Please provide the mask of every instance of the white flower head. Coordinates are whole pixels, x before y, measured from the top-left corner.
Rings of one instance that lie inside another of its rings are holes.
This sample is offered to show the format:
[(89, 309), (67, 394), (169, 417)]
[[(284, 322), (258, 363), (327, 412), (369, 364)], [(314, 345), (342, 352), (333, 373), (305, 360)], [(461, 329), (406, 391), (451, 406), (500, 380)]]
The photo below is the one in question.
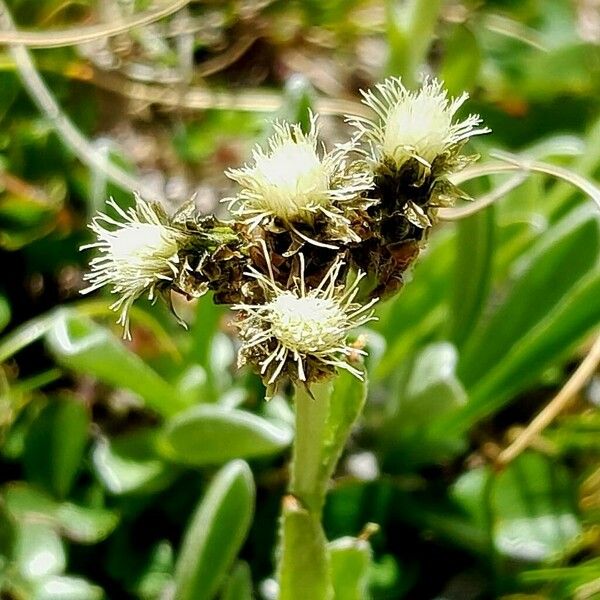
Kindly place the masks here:
[(376, 160), (382, 159), (399, 169), (410, 159), (415, 159), (425, 166), (430, 168), (436, 158), (447, 153), (456, 153), (464, 142), (473, 136), (488, 133), (490, 129), (477, 127), (483, 122), (479, 115), (471, 114), (465, 119), (461, 121), (455, 119), (455, 114), (469, 97), (466, 92), (456, 98), (449, 98), (443, 83), (434, 78), (426, 79), (419, 91), (413, 92), (406, 89), (398, 77), (390, 77), (382, 83), (375, 86), (375, 90), (361, 91), (364, 103), (376, 113), (376, 121), (360, 117), (349, 117), (348, 121), (356, 127), (360, 135), (366, 137), (371, 144)]
[(168, 220), (160, 207), (136, 197), (136, 206), (123, 211), (112, 199), (107, 202), (123, 220), (117, 220), (103, 213), (99, 213), (92, 221), (89, 227), (97, 235), (97, 241), (81, 247), (81, 249), (97, 248), (101, 254), (90, 261), (90, 270), (83, 278), (91, 284), (80, 293), (87, 294), (105, 286), (110, 286), (112, 293), (120, 296), (109, 308), (120, 312), (118, 323), (124, 327), (124, 336), (130, 339), (129, 322), (129, 312), (134, 300), (147, 293), (149, 300), (155, 300), (157, 287), (173, 282), (179, 271), (179, 262), (178, 251), (186, 236), (184, 232), (168, 225)]
[(275, 123), (275, 132), (269, 140), (267, 151), (257, 145), (252, 154), (253, 164), (237, 169), (231, 169), (226, 174), (240, 185), (241, 189), (237, 196), (227, 200), (232, 211), (246, 221), (252, 228), (276, 218), (288, 225), (303, 223), (313, 224), (315, 218), (320, 215), (332, 220), (338, 228), (349, 225), (348, 211), (356, 207), (362, 193), (372, 187), (372, 178), (368, 172), (347, 169), (347, 154), (351, 147), (339, 147), (328, 153), (318, 140), (319, 129), (315, 115), (310, 113), (310, 130), (305, 134), (299, 124)]
[(264, 290), (267, 300), (264, 304), (240, 304), (232, 307), (242, 315), (238, 325), (243, 343), (239, 357), (240, 365), (250, 362), (255, 364), (268, 385), (275, 384), (287, 365), (292, 367), (286, 372), (299, 381), (305, 382), (310, 378), (311, 366), (316, 366), (322, 371), (344, 368), (362, 380), (362, 372), (347, 361), (351, 357), (367, 354), (363, 350), (347, 343), (351, 331), (374, 319), (372, 307), (378, 299), (374, 299), (363, 305), (355, 302), (359, 283), (365, 274), (359, 273), (351, 284), (345, 286), (339, 282), (340, 273), (345, 263), (338, 258), (316, 288), (308, 289), (305, 282), (303, 254), (299, 254), (300, 260), (300, 273), (291, 289), (284, 289), (276, 283), (269, 265), (270, 277), (251, 269), (248, 275), (255, 278)]

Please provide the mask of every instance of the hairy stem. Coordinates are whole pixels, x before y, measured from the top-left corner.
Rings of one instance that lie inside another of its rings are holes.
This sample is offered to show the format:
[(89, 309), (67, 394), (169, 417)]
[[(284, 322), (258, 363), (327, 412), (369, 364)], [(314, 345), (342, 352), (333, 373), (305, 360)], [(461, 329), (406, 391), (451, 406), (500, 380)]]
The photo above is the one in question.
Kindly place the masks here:
[(335, 469), (352, 429), (362, 410), (366, 396), (366, 385), (347, 372), (342, 372), (331, 382), (311, 385), (310, 393), (302, 386), (297, 386), (295, 396), (296, 418), (296, 435), (293, 452), (289, 493), (284, 500), (281, 523), (281, 539), (279, 568), (280, 600), (330, 600), (333, 595), (326, 540), (321, 523), (322, 512), (329, 481)]
[(311, 395), (304, 386), (297, 386), (295, 392), (296, 424), (296, 435), (294, 443), (289, 494), (284, 500), (281, 527), (281, 552), (279, 570), (280, 593), (279, 600), (299, 600), (309, 598), (316, 600), (326, 600), (332, 597), (326, 542), (321, 523), (321, 516), (328, 478), (323, 476), (323, 449), (329, 412), (332, 384), (328, 382), (311, 386)]
[(296, 420), (296, 435), (294, 448), (290, 486), (290, 493), (296, 497), (306, 509), (320, 518), (326, 490), (327, 480), (322, 477), (322, 449), (326, 431), (332, 387), (331, 382), (311, 385), (312, 398), (303, 386), (297, 386), (295, 396)]

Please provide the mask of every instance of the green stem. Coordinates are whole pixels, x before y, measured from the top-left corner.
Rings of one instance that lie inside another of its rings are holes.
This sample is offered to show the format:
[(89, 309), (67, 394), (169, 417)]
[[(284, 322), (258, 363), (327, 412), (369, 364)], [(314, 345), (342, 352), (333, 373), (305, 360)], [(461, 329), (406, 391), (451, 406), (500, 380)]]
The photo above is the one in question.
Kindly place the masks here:
[(332, 388), (331, 382), (311, 385), (312, 398), (304, 386), (297, 386), (295, 396), (296, 422), (296, 434), (293, 452), (291, 478), (289, 490), (309, 512), (320, 518), (326, 492), (327, 480), (322, 478), (322, 449), (325, 438), (330, 405), (330, 399)]
[(321, 524), (321, 518), (328, 478), (323, 476), (323, 450), (329, 413), (332, 384), (329, 382), (311, 385), (311, 395), (303, 385), (297, 386), (295, 391), (296, 431), (292, 461), (289, 494), (284, 500), (281, 527), (281, 552), (279, 568), (280, 600), (329, 600), (332, 596), (326, 541)]
[(296, 434), (293, 452), (289, 493), (284, 500), (281, 524), (281, 552), (278, 571), (280, 588), (279, 600), (331, 600), (333, 593), (327, 544), (321, 523), (322, 512), (329, 480), (335, 469), (352, 428), (363, 408), (366, 396), (366, 386), (347, 372), (342, 372), (333, 381), (312, 385), (309, 392), (302, 386), (297, 386), (295, 396), (296, 420)]

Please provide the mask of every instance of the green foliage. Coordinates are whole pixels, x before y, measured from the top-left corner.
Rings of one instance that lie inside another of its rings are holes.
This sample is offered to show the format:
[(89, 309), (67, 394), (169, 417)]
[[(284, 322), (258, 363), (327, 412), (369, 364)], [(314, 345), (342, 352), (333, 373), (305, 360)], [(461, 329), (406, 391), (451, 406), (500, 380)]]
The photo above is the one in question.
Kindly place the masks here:
[(36, 417), (29, 427), (24, 443), (23, 464), (28, 480), (38, 484), (60, 498), (66, 497), (69, 493), (83, 457), (88, 435), (89, 420), (86, 410), (82, 404), (72, 400), (53, 400)]
[(331, 542), (328, 547), (330, 558), (333, 585), (335, 596), (341, 600), (359, 600), (368, 597), (369, 579), (369, 570), (371, 563), (371, 550), (368, 542), (364, 540), (346, 537)]
[(255, 491), (251, 472), (247, 464), (238, 460), (228, 464), (217, 474), (195, 512), (185, 535), (175, 571), (176, 596), (182, 600), (200, 600), (212, 598), (223, 582), (225, 576), (246, 536), (252, 520)]
[[(293, 430), (289, 390), (284, 388), (266, 405), (258, 377), (235, 366), (236, 343), (227, 309), (213, 304), (210, 295), (191, 303), (172, 299), (189, 332), (174, 323), (161, 303), (139, 302), (132, 312), (133, 342), (122, 341), (106, 296), (84, 301), (77, 295), (87, 259), (77, 248), (91, 240), (84, 225), (110, 194), (123, 206), (131, 205), (131, 190), (73, 150), (60, 127), (64, 117), (41, 114), (21, 83), (18, 67), (3, 41), (0, 108), (0, 361), (0, 596), (20, 600), (98, 600), (102, 598), (250, 600), (268, 598), (278, 552), (277, 517), (284, 492)], [(345, 372), (335, 382), (327, 407), (332, 417), (313, 425), (312, 449), (321, 466), (307, 475), (325, 501), (323, 531), (312, 515), (286, 496), (283, 522), (290, 544), (312, 549), (305, 562), (320, 567), (316, 575), (296, 561), (284, 562), (282, 575), (304, 600), (334, 594), (336, 600), (453, 597), (593, 598), (598, 594), (599, 423), (597, 377), (519, 458), (500, 471), (493, 459), (546, 404), (572, 373), (600, 324), (600, 240), (598, 213), (577, 188), (547, 176), (523, 174), (523, 180), (486, 210), (436, 228), (399, 296), (378, 306), (378, 319), (366, 332), (368, 390)], [(339, 113), (352, 112), (357, 90), (381, 79), (383, 70), (415, 82), (427, 61), (455, 96), (465, 90), (493, 133), (472, 143), (487, 165), (492, 146), (557, 165), (592, 182), (600, 175), (600, 49), (580, 4), (564, 0), (451, 3), (389, 0), (383, 7), (365, 0), (291, 3), (275, 0), (255, 13), (237, 3), (192, 3), (176, 18), (99, 41), (99, 46), (34, 51), (34, 60), (47, 86), (99, 158), (107, 157), (141, 189), (154, 181), (174, 207), (198, 188), (198, 201), (209, 213), (230, 190), (222, 170), (240, 165), (277, 118), (305, 121), (308, 108), (322, 112), (323, 137), (329, 146), (346, 135)], [(163, 2), (6, 1), (20, 28), (42, 33), (116, 22)], [(475, 198), (497, 189), (510, 175), (489, 175), (460, 185)], [(380, 526), (378, 533), (361, 534), (370, 521)]]
[(158, 441), (158, 449), (169, 459), (186, 464), (198, 466), (223, 463), (234, 458), (252, 458), (274, 454), (285, 448), (291, 442), (292, 432), (282, 426), (273, 425), (265, 419), (245, 411), (210, 405), (199, 405), (181, 413), (166, 423), (164, 431)]

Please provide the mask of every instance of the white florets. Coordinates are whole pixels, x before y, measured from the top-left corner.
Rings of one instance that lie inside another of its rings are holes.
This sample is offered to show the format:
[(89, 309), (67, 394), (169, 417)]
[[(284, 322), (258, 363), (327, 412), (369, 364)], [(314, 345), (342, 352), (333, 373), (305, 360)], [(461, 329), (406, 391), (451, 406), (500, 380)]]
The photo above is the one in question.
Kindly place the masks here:
[(292, 292), (285, 291), (278, 296), (269, 304), (269, 311), (273, 336), (289, 348), (296, 348), (299, 352), (308, 353), (318, 351), (324, 348), (339, 347), (343, 342), (345, 335), (346, 314), (334, 299), (311, 296), (298, 297)]
[(437, 157), (458, 146), (472, 136), (490, 132), (488, 128), (477, 128), (482, 121), (479, 115), (472, 114), (462, 121), (454, 121), (455, 114), (469, 97), (466, 92), (456, 98), (450, 98), (442, 83), (436, 79), (427, 79), (418, 91), (412, 92), (406, 89), (399, 78), (393, 77), (376, 86), (374, 90), (363, 91), (363, 102), (375, 112), (378, 118), (374, 121), (359, 117), (350, 117), (349, 122), (356, 126), (360, 134), (366, 136), (373, 148), (376, 158), (384, 158), (399, 168), (412, 157), (428, 167)]
[(345, 287), (337, 281), (344, 262), (339, 260), (331, 267), (317, 288), (307, 290), (304, 278), (304, 260), (300, 254), (302, 267), (299, 279), (291, 289), (285, 290), (279, 287), (274, 280), (254, 270), (248, 274), (257, 279), (271, 299), (264, 304), (258, 305), (243, 304), (232, 307), (244, 316), (238, 325), (244, 343), (240, 352), (240, 364), (245, 363), (245, 354), (250, 350), (261, 346), (264, 350), (259, 366), (262, 376), (269, 371), (268, 385), (275, 382), (288, 362), (295, 362), (298, 381), (306, 381), (306, 367), (308, 358), (335, 368), (343, 368), (362, 379), (361, 371), (348, 362), (348, 357), (365, 352), (348, 344), (347, 339), (350, 331), (374, 319), (372, 308), (377, 299), (372, 300), (365, 305), (354, 302), (358, 291), (358, 285), (364, 274), (360, 273), (350, 285)]
[(348, 173), (346, 169), (346, 149), (339, 148), (328, 153), (318, 142), (318, 126), (315, 116), (311, 114), (309, 133), (304, 133), (299, 124), (275, 123), (275, 134), (268, 140), (268, 151), (258, 147), (252, 152), (253, 164), (230, 170), (226, 174), (242, 187), (236, 198), (228, 199), (230, 207), (235, 214), (245, 219), (253, 228), (272, 218), (278, 218), (287, 224), (301, 222), (312, 223), (318, 213), (347, 222), (344, 216), (345, 203), (354, 200), (373, 185), (369, 173)]
[(112, 199), (108, 202), (124, 221), (119, 221), (101, 212), (93, 220), (90, 226), (99, 241), (81, 247), (82, 249), (97, 248), (101, 254), (90, 261), (90, 272), (83, 276), (91, 284), (80, 293), (86, 294), (105, 286), (110, 286), (112, 292), (120, 297), (109, 307), (113, 310), (120, 311), (119, 323), (123, 325), (125, 337), (130, 337), (129, 326), (129, 311), (134, 301), (146, 292), (150, 301), (155, 299), (156, 286), (162, 282), (171, 282), (177, 276), (179, 265), (178, 252), (183, 233), (164, 224), (154, 206), (137, 197), (135, 207), (124, 211)]

